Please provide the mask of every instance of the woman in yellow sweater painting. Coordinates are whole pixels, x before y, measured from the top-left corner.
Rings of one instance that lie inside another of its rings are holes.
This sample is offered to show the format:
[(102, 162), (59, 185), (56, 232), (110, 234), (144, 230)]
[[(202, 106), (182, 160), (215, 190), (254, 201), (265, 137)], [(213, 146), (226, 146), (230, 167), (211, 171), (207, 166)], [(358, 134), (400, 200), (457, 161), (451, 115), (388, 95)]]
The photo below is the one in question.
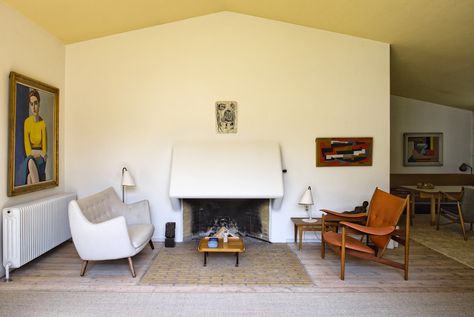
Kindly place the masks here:
[(47, 144), (46, 125), (44, 119), (39, 115), (40, 105), (40, 95), (36, 89), (31, 89), (28, 96), (30, 112), (30, 116), (24, 120), (24, 144), (25, 150), (26, 184), (34, 184), (41, 181), (45, 181), (46, 177), (45, 173), (47, 157)]

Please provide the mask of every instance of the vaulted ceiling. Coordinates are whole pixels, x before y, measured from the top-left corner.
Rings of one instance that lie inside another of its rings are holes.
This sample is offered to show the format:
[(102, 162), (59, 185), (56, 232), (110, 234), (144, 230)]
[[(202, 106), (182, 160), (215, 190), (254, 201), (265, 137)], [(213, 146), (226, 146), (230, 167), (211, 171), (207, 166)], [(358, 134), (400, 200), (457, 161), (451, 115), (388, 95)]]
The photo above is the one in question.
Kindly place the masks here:
[(229, 11), (286, 22), (386, 42), (391, 44), (391, 94), (451, 106), (474, 110), (474, 0), (40, 0), (2, 0), (7, 4), (67, 44), (184, 19), (222, 11)]

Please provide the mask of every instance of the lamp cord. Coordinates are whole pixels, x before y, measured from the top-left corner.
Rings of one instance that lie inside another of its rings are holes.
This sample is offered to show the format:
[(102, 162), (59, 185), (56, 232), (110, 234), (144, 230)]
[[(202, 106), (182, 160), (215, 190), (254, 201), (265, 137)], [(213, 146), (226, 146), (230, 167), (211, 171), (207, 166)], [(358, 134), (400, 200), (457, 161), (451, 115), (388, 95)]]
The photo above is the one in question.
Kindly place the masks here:
[[(122, 202), (124, 203), (125, 190), (125, 186), (123, 184), (122, 186)], [(122, 169), (122, 182), (123, 180), (124, 172), (128, 170), (126, 169), (128, 168), (124, 167)]]

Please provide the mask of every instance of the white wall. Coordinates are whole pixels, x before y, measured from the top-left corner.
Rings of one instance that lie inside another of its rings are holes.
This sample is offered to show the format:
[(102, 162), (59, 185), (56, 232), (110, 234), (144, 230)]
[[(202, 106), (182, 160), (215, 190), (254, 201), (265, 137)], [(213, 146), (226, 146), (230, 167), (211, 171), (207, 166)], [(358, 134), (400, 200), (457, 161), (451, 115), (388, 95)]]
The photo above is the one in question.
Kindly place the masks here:
[[(316, 203), (313, 209), (328, 208), (352, 208), (370, 197), (376, 185), (388, 190), (389, 167), (389, 48), (387, 44), (244, 15), (224, 12), (66, 46), (66, 82), (68, 110), (66, 120), (67, 189), (78, 191), (80, 198), (112, 185), (120, 194), (120, 170), (125, 163), (135, 178), (138, 186), (128, 191), (128, 202), (149, 198), (156, 227), (155, 239), (163, 240), (165, 222), (177, 221), (177, 240), (182, 238), (182, 213), (173, 210), (168, 195), (172, 144), (179, 140), (275, 140), (281, 145), (284, 165), (288, 172), (285, 176), (285, 195), (281, 209), (272, 213), (271, 239), (278, 242), (292, 239), (293, 234), (290, 216), (305, 216), (304, 209), (296, 204), (307, 185), (312, 185)], [(315, 137), (368, 136), (374, 137), (374, 163), (372, 167), (315, 168)], [(236, 100), (239, 106), (238, 131), (237, 135), (217, 135), (215, 129), (214, 103), (219, 100)]]
[[(464, 162), (472, 166), (473, 140), (473, 118), (472, 111), (455, 108), (397, 96), (391, 96), (391, 156), (391, 173), (460, 173), (458, 167)], [(408, 132), (443, 132), (443, 166), (422, 166), (418, 167), (408, 166), (403, 166), (403, 133)]]
[[(65, 46), (56, 39), (4, 4), (0, 1), (0, 28), (1, 32), (0, 51), (0, 95), (2, 99), (0, 110), (0, 116), (2, 120), (0, 131), (0, 137), (2, 148), (0, 159), (0, 194), (0, 207), (7, 207), (23, 201), (33, 200), (37, 198), (50, 195), (63, 190), (64, 186), (64, 139), (60, 136), (60, 163), (59, 167), (60, 187), (10, 198), (6, 196), (7, 190), (8, 142), (9, 74), (11, 70), (52, 85), (60, 89), (60, 131), (64, 131), (64, 98)], [(0, 270), (0, 276), (3, 275), (3, 266)], [(0, 242), (0, 259), (2, 254), (1, 250), (2, 245)], [(0, 240), (2, 235), (0, 225)]]

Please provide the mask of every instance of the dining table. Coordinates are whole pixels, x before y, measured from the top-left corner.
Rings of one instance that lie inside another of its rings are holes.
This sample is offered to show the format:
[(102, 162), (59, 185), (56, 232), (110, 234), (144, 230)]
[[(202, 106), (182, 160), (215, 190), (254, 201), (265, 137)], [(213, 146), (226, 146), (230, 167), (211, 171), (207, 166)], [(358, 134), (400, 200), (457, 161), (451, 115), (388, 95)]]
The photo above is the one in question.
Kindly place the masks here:
[(444, 185), (428, 187), (413, 185), (405, 185), (401, 187), (410, 191), (410, 192), (417, 193), (420, 198), (425, 199), (430, 199), (430, 208), (431, 220), (430, 224), (434, 226), (436, 222), (436, 218), (438, 202), (441, 197), (441, 193), (456, 194), (461, 192), (464, 186), (458, 185)]

